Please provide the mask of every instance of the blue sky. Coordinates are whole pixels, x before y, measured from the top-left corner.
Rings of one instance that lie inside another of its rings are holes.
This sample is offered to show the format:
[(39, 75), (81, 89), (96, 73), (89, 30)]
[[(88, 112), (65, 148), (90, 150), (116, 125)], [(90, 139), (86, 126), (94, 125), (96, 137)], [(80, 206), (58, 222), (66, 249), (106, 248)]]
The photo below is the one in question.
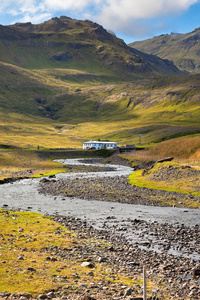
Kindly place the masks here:
[(102, 0), (17, 0), (0, 0), (0, 25), (7, 25), (19, 22), (31, 22), (34, 24), (40, 23), (54, 17), (67, 16), (76, 19), (89, 19), (103, 25), (106, 29), (111, 30), (119, 37), (123, 39), (127, 43), (148, 38), (162, 34), (174, 32), (181, 33), (191, 32), (196, 28), (200, 27), (200, 0)]

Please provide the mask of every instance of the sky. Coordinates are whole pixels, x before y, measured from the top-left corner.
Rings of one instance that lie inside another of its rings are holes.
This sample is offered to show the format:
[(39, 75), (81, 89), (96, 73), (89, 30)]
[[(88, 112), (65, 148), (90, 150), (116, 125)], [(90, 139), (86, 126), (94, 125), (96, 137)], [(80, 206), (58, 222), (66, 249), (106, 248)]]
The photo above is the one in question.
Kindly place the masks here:
[(116, 36), (124, 40), (127, 44), (136, 41), (142, 40), (163, 34), (178, 33), (185, 33), (193, 31), (196, 28), (200, 27), (200, 0), (0, 0), (0, 25), (8, 25), (20, 22), (29, 22), (36, 24), (46, 21), (54, 17), (67, 16), (76, 19), (83, 20), (87, 19), (101, 24), (105, 29), (110, 30), (116, 34)]

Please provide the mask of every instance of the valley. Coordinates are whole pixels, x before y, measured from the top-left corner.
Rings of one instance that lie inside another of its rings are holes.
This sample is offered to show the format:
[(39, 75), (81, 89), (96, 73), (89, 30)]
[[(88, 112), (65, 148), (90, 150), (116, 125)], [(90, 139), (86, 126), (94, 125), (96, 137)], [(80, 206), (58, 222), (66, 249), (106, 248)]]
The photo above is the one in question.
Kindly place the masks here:
[[(111, 139), (122, 144), (138, 143), (138, 134), (143, 134), (144, 145), (153, 144), (172, 137), (185, 136), (199, 133), (199, 119), (200, 113), (199, 108), (198, 87), (199, 75), (188, 75), (140, 80), (129, 82), (121, 82), (103, 83), (92, 74), (66, 69), (25, 70), (15, 66), (1, 63), (0, 67), (2, 71), (0, 112), (1, 118), (1, 131), (0, 144), (11, 145), (17, 147), (28, 148), (40, 146), (46, 148), (61, 148), (82, 147), (82, 142), (91, 139)], [(5, 83), (5, 79), (9, 81), (9, 88)]]
[(13, 26), (0, 26), (1, 59), (0, 64), (0, 145), (11, 146), (22, 148), (67, 148), (82, 147), (82, 141), (93, 139), (106, 139), (117, 141), (121, 145), (133, 143), (138, 144), (138, 134), (143, 134), (143, 146), (150, 147), (160, 142), (176, 137), (198, 135), (200, 127), (199, 122), (200, 113), (199, 108), (199, 75), (186, 75), (177, 69), (173, 63), (167, 60), (163, 60), (153, 55), (143, 53), (128, 46), (121, 40), (109, 33), (101, 26), (93, 22), (74, 20), (66, 17), (52, 19), (36, 26), (29, 23), (18, 23)]
[[(142, 299), (142, 268), (147, 265), (148, 279), (148, 299), (199, 299), (199, 215), (200, 199), (199, 178), (200, 166), (191, 163), (200, 159), (200, 100), (199, 96), (200, 80), (198, 50), (194, 55), (188, 49), (193, 47), (198, 48), (198, 29), (187, 36), (164, 35), (151, 41), (128, 45), (97, 23), (88, 20), (82, 21), (63, 16), (50, 19), (40, 24), (18, 23), (7, 26), (0, 25), (0, 206), (1, 250), (0, 275), (0, 299), (76, 299), (85, 300), (108, 299)], [(139, 151), (118, 154), (105, 150), (82, 150), (82, 143), (90, 140), (107, 140), (119, 143), (119, 147), (134, 144)], [(158, 157), (170, 160), (159, 162)], [(78, 157), (86, 161), (73, 161)], [(173, 50), (167, 53), (165, 46)], [(98, 161), (104, 164), (94, 165)], [(88, 159), (93, 162), (88, 166)], [(70, 158), (71, 163), (64, 161)]]

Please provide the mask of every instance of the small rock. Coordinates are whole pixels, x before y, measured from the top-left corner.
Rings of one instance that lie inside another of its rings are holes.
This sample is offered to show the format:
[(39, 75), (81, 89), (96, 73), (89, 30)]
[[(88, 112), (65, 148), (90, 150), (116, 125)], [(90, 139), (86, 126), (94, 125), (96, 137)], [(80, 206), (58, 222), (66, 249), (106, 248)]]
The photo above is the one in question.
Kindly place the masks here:
[(51, 259), (50, 255), (49, 257), (48, 255), (46, 258), (47, 261), (50, 261)]
[(56, 178), (56, 176), (54, 175), (50, 175), (47, 177), (52, 178)]
[(50, 298), (56, 298), (56, 294), (52, 291), (50, 292), (46, 295)]
[(43, 178), (39, 181), (42, 183), (46, 183), (50, 182), (50, 180), (46, 178)]
[(107, 260), (107, 258), (105, 257), (99, 257), (98, 260), (100, 263), (108, 261)]
[(125, 296), (129, 296), (133, 293), (133, 289), (132, 288), (128, 288), (125, 292)]
[(93, 263), (91, 262), (84, 262), (80, 265), (83, 267), (94, 268), (95, 267)]
[(37, 272), (35, 271), (37, 270), (31, 267), (29, 267), (28, 266), (27, 271), (33, 272)]
[(193, 272), (193, 276), (200, 276), (200, 269), (194, 269)]
[(25, 293), (17, 293), (12, 296), (14, 296), (21, 299), (21, 300), (24, 299), (28, 299), (32, 298), (32, 295), (29, 293), (23, 292)]
[(51, 261), (53, 262), (57, 261), (57, 258), (55, 257), (51, 257)]
[(38, 296), (38, 299), (42, 299), (40, 300), (44, 299), (48, 299), (48, 295), (44, 294), (42, 294)]

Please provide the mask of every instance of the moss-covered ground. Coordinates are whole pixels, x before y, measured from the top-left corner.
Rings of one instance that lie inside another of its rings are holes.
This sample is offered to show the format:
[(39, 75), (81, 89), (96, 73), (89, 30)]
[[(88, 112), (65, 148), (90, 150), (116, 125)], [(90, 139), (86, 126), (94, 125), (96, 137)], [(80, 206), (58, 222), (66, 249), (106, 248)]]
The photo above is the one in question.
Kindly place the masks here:
[[(76, 234), (67, 230), (65, 227), (53, 221), (50, 217), (46, 217), (40, 214), (31, 212), (22, 212), (4, 210), (0, 209), (0, 267), (0, 292), (6, 291), (12, 293), (29, 293), (35, 297), (42, 293), (46, 293), (53, 290), (56, 291), (65, 287), (69, 293), (75, 293), (82, 285), (91, 287), (91, 270), (92, 272), (92, 282), (95, 284), (108, 281), (121, 285), (126, 285), (131, 286), (137, 289), (137, 284), (141, 282), (141, 273), (134, 277), (130, 276), (126, 276), (118, 269), (106, 262), (102, 264), (96, 261), (92, 270), (86, 267), (81, 266), (83, 259), (78, 251), (86, 246), (91, 248), (91, 253), (95, 253), (95, 249), (99, 249), (113, 246), (104, 240), (92, 237), (84, 236), (77, 238)], [(148, 286), (149, 291), (154, 287), (153, 283), (149, 281)], [(111, 268), (115, 268), (115, 277), (111, 276)]]
[[(156, 164), (151, 168), (137, 170), (129, 176), (129, 180), (131, 184), (141, 187), (145, 187), (145, 188), (161, 190), (181, 193), (200, 196), (200, 167), (193, 167), (181, 165), (177, 163), (169, 162), (165, 162)], [(187, 207), (200, 207), (200, 203), (195, 201), (191, 198), (189, 201), (185, 201), (184, 204)], [(168, 204), (165, 198), (165, 205), (169, 204), (171, 205), (175, 205), (178, 203), (174, 200)], [(138, 166), (138, 160), (137, 163)]]

